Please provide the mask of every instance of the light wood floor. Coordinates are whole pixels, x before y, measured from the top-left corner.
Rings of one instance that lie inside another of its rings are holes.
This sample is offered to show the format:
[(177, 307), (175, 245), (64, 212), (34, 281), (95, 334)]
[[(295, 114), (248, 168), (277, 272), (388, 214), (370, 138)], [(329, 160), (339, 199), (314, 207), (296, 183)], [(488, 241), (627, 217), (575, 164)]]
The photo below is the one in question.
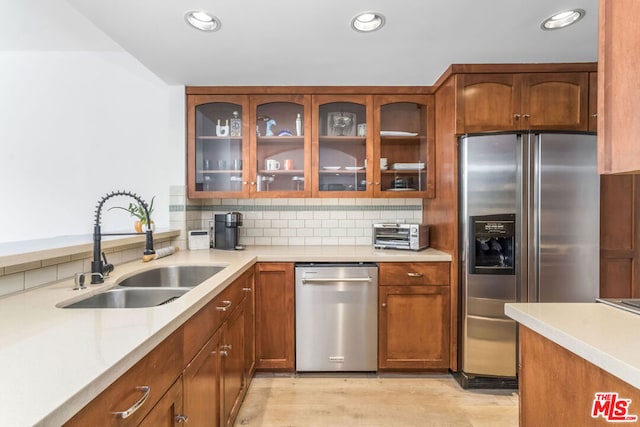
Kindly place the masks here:
[(353, 375), (262, 375), (254, 377), (236, 421), (236, 426), (385, 426), (510, 427), (518, 425), (518, 396), (514, 390), (463, 390), (450, 375), (406, 376), (377, 376), (373, 374)]

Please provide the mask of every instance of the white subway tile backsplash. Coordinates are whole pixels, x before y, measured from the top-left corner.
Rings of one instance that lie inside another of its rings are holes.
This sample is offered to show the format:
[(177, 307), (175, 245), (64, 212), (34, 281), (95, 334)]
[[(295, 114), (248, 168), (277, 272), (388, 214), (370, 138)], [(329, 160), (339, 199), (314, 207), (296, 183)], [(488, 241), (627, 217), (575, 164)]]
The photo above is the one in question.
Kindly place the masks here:
[(279, 237), (280, 235), (280, 229), (276, 228), (266, 228), (262, 231), (264, 231), (264, 236), (267, 237)]
[(329, 228), (314, 228), (314, 236), (319, 237), (327, 237), (331, 235), (331, 232)]
[(56, 281), (57, 279), (57, 266), (54, 265), (49, 267), (26, 271), (24, 278), (24, 285), (25, 289), (27, 289)]
[(272, 238), (270, 237), (254, 237), (254, 244), (257, 245), (271, 245), (272, 243)]
[(273, 237), (270, 245), (285, 246), (289, 244), (289, 238), (287, 237)]
[[(197, 203), (187, 200), (191, 208), (186, 213), (187, 229), (198, 227), (197, 220), (208, 226), (208, 222), (215, 214), (233, 211), (243, 212), (243, 225), (240, 231), (241, 243), (247, 245), (371, 245), (372, 224), (376, 222), (389, 221), (420, 222), (422, 217), (422, 199), (322, 198), (296, 199), (298, 198), (276, 199), (207, 199)], [(179, 211), (179, 205), (171, 209), (173, 224), (179, 224), (179, 215), (185, 213)], [(178, 204), (182, 201), (177, 196), (173, 201)]]
[[(75, 273), (84, 272), (83, 268), (83, 264), (82, 260), (78, 260), (70, 262), (61, 264), (58, 265), (57, 278), (58, 280), (62, 280), (62, 279), (74, 277)], [(111, 259), (108, 260), (111, 262)]]
[(0, 296), (24, 290), (25, 288), (25, 272), (21, 272), (4, 276), (0, 276)]
[(279, 229), (280, 231), (280, 236), (285, 237), (296, 236), (297, 234), (297, 229), (293, 228), (290, 228), (286, 227), (288, 228), (283, 228)]
[(346, 236), (347, 234), (347, 233), (346, 229), (338, 228), (334, 228), (330, 230), (330, 235), (336, 237)]
[(290, 245), (301, 246), (305, 245), (305, 237), (289, 237), (288, 240), (288, 244)]

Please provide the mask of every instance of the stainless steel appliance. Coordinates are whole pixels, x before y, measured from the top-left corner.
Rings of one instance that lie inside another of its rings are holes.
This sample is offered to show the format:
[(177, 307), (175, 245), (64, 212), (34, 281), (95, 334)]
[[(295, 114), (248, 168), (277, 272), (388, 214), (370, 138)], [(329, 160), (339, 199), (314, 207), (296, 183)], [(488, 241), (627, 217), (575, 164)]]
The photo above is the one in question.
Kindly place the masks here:
[(461, 306), (458, 380), (465, 387), (513, 387), (517, 384), (516, 357), (516, 323), (504, 315), (504, 303), (509, 302), (595, 302), (599, 291), (599, 178), (596, 168), (596, 139), (594, 135), (561, 133), (533, 133), (529, 134), (499, 134), (463, 137), (460, 141), (460, 250)]
[(230, 212), (226, 214), (218, 214), (214, 215), (214, 248), (219, 249), (231, 250), (234, 249), (244, 249), (239, 243), (239, 227), (242, 226), (242, 214), (239, 212)]
[(301, 372), (308, 371), (318, 372), (327, 371), (377, 371), (377, 312), (378, 290), (378, 269), (375, 263), (300, 263), (295, 266), (296, 334), (296, 370)]
[(375, 248), (388, 249), (395, 249), (418, 250), (429, 247), (429, 226), (422, 224), (390, 223), (373, 224), (373, 243)]

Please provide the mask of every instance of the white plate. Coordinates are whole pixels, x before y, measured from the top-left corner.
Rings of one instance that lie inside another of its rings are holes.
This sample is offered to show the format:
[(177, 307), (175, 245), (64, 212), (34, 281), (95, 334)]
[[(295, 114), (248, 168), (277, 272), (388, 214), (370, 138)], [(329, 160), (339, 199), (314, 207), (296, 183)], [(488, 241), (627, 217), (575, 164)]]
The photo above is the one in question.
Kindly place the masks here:
[(341, 169), (341, 166), (326, 166), (322, 168), (325, 170), (337, 170)]
[(419, 134), (417, 133), (401, 131), (385, 131), (381, 130), (380, 133), (381, 136), (416, 136)]
[(353, 171), (361, 170), (365, 169), (364, 166), (357, 166), (355, 167), (345, 167), (346, 170)]

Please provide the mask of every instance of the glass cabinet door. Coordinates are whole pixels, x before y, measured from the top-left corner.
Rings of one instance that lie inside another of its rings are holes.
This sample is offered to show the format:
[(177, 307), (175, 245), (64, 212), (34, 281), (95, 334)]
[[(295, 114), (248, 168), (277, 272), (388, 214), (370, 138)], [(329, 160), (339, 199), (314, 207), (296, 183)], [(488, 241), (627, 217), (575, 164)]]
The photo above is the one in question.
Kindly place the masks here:
[(309, 175), (311, 164), (310, 133), (310, 119), (309, 115), (311, 100), (310, 95), (261, 95), (251, 97), (252, 127), (251, 160), (252, 164), (251, 181), (251, 195), (257, 197), (309, 197), (311, 193), (311, 185)]
[(433, 197), (434, 191), (434, 116), (434, 106), (433, 97), (429, 95), (383, 95), (375, 97), (376, 125), (375, 136), (376, 140), (375, 149), (377, 161), (375, 167), (375, 188), (374, 195), (378, 197)]
[(188, 179), (189, 197), (218, 197), (221, 192), (226, 197), (244, 197), (247, 190), (246, 164), (248, 152), (247, 136), (248, 130), (248, 98), (243, 96), (199, 96), (189, 98), (188, 148)]
[(313, 194), (317, 197), (344, 197), (346, 192), (351, 197), (371, 197), (371, 170), (370, 165), (373, 154), (372, 145), (368, 142), (371, 129), (367, 129), (367, 125), (371, 122), (372, 112), (372, 96), (342, 96), (320, 95), (314, 96), (313, 105), (314, 124), (313, 128), (314, 136), (313, 140), (314, 144), (313, 169), (314, 183)]

